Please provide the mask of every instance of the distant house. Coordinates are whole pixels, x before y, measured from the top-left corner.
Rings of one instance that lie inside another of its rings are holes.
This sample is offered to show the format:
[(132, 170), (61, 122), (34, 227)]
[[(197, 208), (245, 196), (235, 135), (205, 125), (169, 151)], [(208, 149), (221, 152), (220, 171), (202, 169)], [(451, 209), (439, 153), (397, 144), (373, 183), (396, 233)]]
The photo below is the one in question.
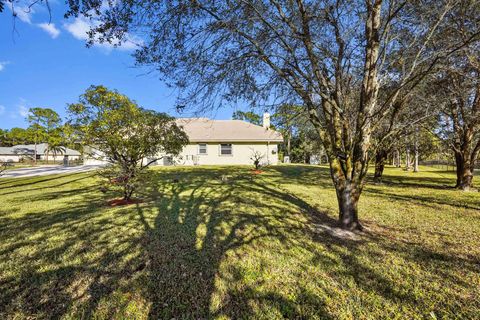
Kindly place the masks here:
[[(239, 120), (214, 120), (206, 118), (181, 118), (176, 120), (178, 125), (182, 126), (189, 138), (189, 143), (182, 151), (179, 156), (175, 157), (167, 155), (159, 155), (163, 158), (156, 163), (156, 165), (249, 165), (253, 163), (251, 159), (252, 155), (256, 152), (263, 156), (261, 164), (278, 164), (278, 145), (283, 142), (282, 135), (274, 130), (270, 129), (270, 121), (268, 113), (264, 115), (263, 127)], [(87, 147), (85, 152), (95, 156), (85, 157), (84, 164), (101, 164), (107, 162), (97, 150)]]
[(14, 152), (13, 148), (9, 147), (0, 147), (0, 162), (18, 162), (19, 160), (19, 155)]
[[(35, 155), (35, 144), (30, 144), (28, 145), (17, 145), (10, 147), (0, 147), (0, 162), (19, 162), (24, 159), (34, 159)], [(78, 160), (81, 156), (80, 152), (68, 148), (62, 147), (62, 151), (56, 153), (56, 160), (61, 160), (66, 157), (70, 160)], [(37, 153), (37, 160), (46, 160), (46, 156), (47, 144), (41, 143), (36, 145)], [(54, 160), (54, 153), (49, 149), (48, 156), (49, 160)]]

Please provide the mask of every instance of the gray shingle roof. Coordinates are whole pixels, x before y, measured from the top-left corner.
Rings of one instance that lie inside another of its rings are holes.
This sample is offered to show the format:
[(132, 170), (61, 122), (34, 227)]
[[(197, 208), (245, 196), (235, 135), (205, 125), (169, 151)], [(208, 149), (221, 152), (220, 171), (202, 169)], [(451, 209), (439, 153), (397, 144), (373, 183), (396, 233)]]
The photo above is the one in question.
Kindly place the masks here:
[(0, 155), (15, 155), (14, 151), (12, 147), (0, 147)]
[(266, 129), (261, 126), (256, 125), (240, 120), (213, 120), (206, 118), (180, 118), (176, 120), (178, 125), (183, 126), (184, 130), (187, 134), (191, 142), (212, 142), (227, 141), (250, 142), (284, 142), (281, 134), (271, 129)]

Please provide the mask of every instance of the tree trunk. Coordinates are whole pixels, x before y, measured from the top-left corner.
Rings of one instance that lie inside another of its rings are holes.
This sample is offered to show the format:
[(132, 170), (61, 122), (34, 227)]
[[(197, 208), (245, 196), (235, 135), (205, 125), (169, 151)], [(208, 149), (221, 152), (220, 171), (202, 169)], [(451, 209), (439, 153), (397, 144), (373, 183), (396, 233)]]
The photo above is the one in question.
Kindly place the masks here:
[(416, 146), (415, 145), (414, 158), (414, 172), (418, 172), (419, 171), (418, 167), (419, 157), (418, 147)]
[(455, 188), (467, 191), (472, 187), (473, 181), (473, 168), (471, 165), (469, 158), (464, 156), (461, 152), (455, 152), (455, 156), (456, 168), (457, 179)]
[(287, 154), (290, 158), (291, 152), (291, 131), (288, 132), (287, 143)]
[(409, 171), (411, 169), (410, 150), (407, 146), (406, 153), (406, 170)]
[(34, 154), (34, 163), (36, 166), (37, 162), (37, 141), (35, 137), (35, 141)]
[(363, 229), (359, 221), (358, 216), (358, 205), (359, 195), (358, 189), (356, 183), (349, 181), (343, 181), (340, 186), (336, 186), (336, 190), (337, 198), (339, 206), (339, 218), (340, 224), (343, 229), (352, 230), (361, 230)]
[(123, 199), (127, 201), (129, 201), (130, 200), (134, 190), (133, 187), (128, 184), (124, 186), (124, 197)]
[(379, 149), (376, 153), (375, 162), (375, 166), (374, 181), (377, 182), (381, 182), (381, 181), (383, 174), (385, 163), (387, 159), (388, 155), (387, 151), (383, 149)]
[(414, 166), (413, 168), (414, 172), (418, 172), (419, 171), (418, 166), (419, 157), (418, 142), (418, 127), (415, 128), (415, 133), (414, 150)]
[(361, 181), (357, 175), (357, 179), (351, 179), (350, 174), (345, 175), (345, 167), (351, 166), (352, 163), (347, 160), (343, 162), (337, 158), (329, 157), (330, 163), (330, 171), (336, 192), (339, 209), (339, 224), (342, 229), (351, 230), (363, 230), (358, 218), (358, 202), (361, 192)]

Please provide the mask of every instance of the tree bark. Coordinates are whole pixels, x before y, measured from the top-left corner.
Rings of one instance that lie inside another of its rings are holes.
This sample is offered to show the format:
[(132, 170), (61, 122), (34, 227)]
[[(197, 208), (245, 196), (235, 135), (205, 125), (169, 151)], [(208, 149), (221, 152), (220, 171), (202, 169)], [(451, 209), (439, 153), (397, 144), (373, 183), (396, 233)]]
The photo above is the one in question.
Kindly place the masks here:
[(362, 230), (363, 228), (360, 223), (358, 217), (358, 202), (360, 194), (358, 191), (358, 187), (356, 183), (351, 181), (344, 181), (336, 189), (337, 198), (339, 206), (339, 220), (340, 224), (343, 229), (352, 230)]
[(406, 169), (408, 172), (411, 168), (410, 154), (410, 150), (407, 146), (406, 153)]
[(419, 171), (418, 164), (419, 158), (418, 141), (418, 127), (415, 128), (415, 133), (414, 150), (414, 159), (413, 170), (414, 172), (418, 172)]
[(291, 152), (291, 131), (288, 132), (287, 143), (287, 154), (290, 158)]
[(385, 165), (388, 155), (388, 151), (384, 149), (378, 149), (376, 153), (375, 162), (375, 166), (374, 181), (377, 182), (381, 182)]
[(419, 165), (418, 161), (419, 163), (419, 153), (417, 145), (415, 145), (414, 156), (414, 165), (413, 170), (414, 172), (418, 172), (419, 170), (418, 165)]
[(36, 166), (37, 162), (37, 139), (35, 138), (34, 154), (34, 163)]
[(358, 203), (362, 188), (362, 184), (363, 180), (358, 178), (358, 176), (352, 176), (345, 172), (345, 168), (351, 166), (350, 159), (345, 160), (329, 157), (331, 175), (336, 192), (339, 209), (339, 224), (342, 229), (351, 230), (363, 230), (362, 226), (359, 221), (358, 216)]
[(460, 152), (455, 152), (456, 171), (457, 177), (455, 188), (467, 191), (472, 187), (473, 183), (473, 172), (474, 168), (470, 162), (469, 156), (465, 157), (465, 155)]
[(396, 156), (397, 160), (396, 166), (397, 168), (401, 168), (401, 155), (399, 150), (397, 148), (396, 152)]

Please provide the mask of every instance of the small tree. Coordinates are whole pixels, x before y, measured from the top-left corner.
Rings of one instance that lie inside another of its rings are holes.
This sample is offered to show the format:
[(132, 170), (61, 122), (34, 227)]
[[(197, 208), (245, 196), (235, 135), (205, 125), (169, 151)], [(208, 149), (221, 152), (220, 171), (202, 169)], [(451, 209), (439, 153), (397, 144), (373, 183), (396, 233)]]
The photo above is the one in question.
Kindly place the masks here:
[(250, 158), (252, 160), (256, 170), (258, 170), (259, 169), (261, 165), (261, 160), (266, 156), (259, 151), (253, 151), (252, 149), (252, 154)]
[(53, 155), (54, 161), (55, 162), (56, 162), (56, 158), (58, 154), (64, 154), (66, 150), (66, 148), (65, 147), (60, 145), (55, 142), (56, 143), (53, 143), (49, 144), (49, 148)]
[(144, 178), (145, 169), (165, 155), (177, 155), (188, 142), (187, 136), (181, 127), (177, 126), (173, 118), (164, 113), (144, 109), (140, 107), (126, 96), (101, 86), (91, 86), (80, 98), (79, 103), (68, 105), (69, 122), (76, 130), (84, 145), (89, 146), (102, 153), (111, 165), (100, 174), (107, 179), (110, 184), (123, 190), (123, 199), (129, 200)]
[(2, 164), (1, 162), (0, 169), (0, 176), (2, 176), (4, 171), (6, 170), (8, 164), (6, 163), (8, 162), (3, 162)]

